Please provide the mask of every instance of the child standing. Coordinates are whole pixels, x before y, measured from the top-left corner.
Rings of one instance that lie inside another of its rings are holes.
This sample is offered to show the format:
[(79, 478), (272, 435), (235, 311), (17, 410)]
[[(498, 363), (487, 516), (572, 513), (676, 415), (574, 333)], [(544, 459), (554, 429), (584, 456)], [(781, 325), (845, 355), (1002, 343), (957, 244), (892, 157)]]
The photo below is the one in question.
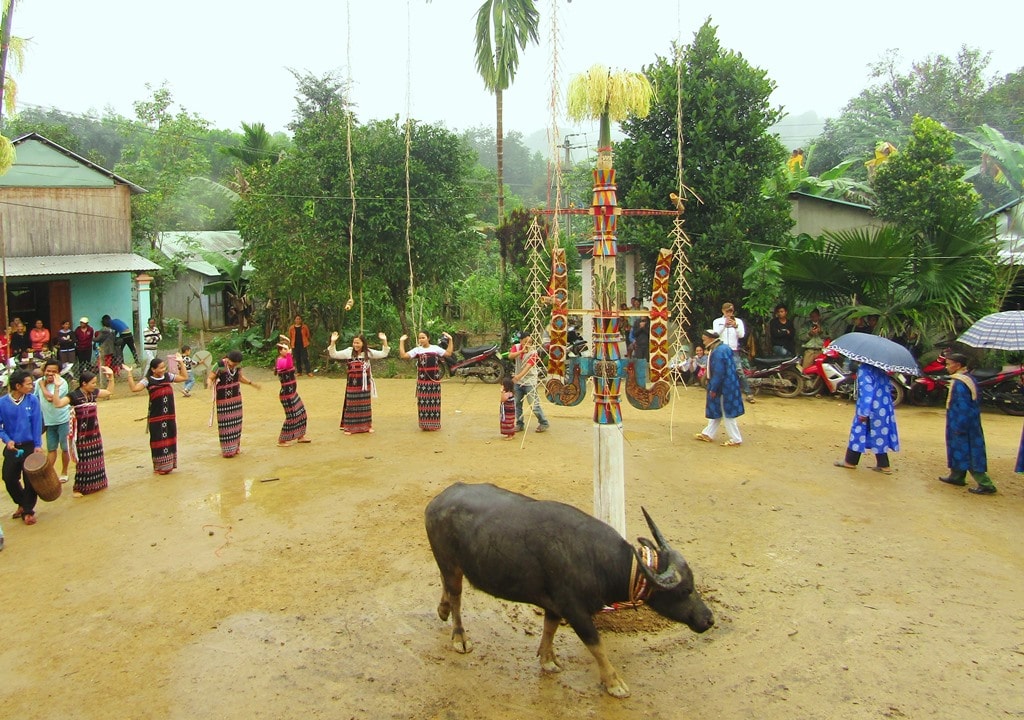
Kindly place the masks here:
[(500, 431), (504, 440), (510, 440), (516, 435), (516, 421), (515, 396), (513, 382), (511, 378), (506, 377), (502, 381), (501, 397), (499, 409)]
[(58, 357), (62, 368), (67, 365), (75, 363), (76, 357), (76, 340), (73, 333), (70, 320), (65, 320), (58, 331), (57, 336), (57, 341)]
[(187, 379), (183, 386), (183, 397), (191, 397), (191, 390), (196, 381), (195, 374), (196, 363), (192, 355), (192, 351), (190, 345), (183, 345), (180, 350), (181, 367), (185, 372)]

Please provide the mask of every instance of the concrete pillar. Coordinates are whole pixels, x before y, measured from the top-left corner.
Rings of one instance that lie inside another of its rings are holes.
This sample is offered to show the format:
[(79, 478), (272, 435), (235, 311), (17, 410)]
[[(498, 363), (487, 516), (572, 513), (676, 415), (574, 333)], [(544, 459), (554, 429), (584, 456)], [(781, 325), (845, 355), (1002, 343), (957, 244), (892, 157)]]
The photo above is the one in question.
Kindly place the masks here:
[(595, 424), (593, 461), (594, 477), (594, 506), (595, 516), (607, 523), (621, 535), (626, 537), (625, 487), (624, 480), (623, 439), (621, 426), (606, 424)]
[[(151, 316), (151, 285), (154, 278), (146, 273), (142, 273), (136, 277), (136, 281), (138, 304), (138, 327), (134, 330), (136, 346), (143, 355), (143, 330), (148, 327), (148, 321)], [(141, 358), (136, 359), (137, 364), (142, 364)]]

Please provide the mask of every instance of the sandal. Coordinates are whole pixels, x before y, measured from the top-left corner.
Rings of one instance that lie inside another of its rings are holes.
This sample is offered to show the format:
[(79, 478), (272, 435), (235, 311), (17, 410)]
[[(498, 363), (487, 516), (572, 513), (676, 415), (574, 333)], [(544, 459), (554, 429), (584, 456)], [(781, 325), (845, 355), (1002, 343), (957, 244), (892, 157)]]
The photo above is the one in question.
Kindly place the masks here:
[(296, 442), (301, 443), (311, 443), (311, 440), (304, 437), (303, 438), (299, 438)]
[(713, 439), (701, 432), (694, 435), (694, 439), (699, 441), (711, 443)]
[(837, 467), (848, 469), (856, 469), (857, 467), (856, 465), (852, 465), (848, 464), (844, 461), (836, 461), (832, 464)]
[(723, 448), (724, 447), (739, 447), (742, 443), (731, 440), (727, 440), (721, 444)]
[(882, 474), (889, 475), (893, 474), (893, 471), (891, 467), (884, 467), (876, 466), (871, 468), (871, 470)]
[(22, 519), (25, 525), (34, 525), (37, 521), (34, 513), (32, 514), (25, 514)]
[(19, 519), (23, 517), (23, 509), (19, 506), (17, 510), (11, 515), (12, 519)]

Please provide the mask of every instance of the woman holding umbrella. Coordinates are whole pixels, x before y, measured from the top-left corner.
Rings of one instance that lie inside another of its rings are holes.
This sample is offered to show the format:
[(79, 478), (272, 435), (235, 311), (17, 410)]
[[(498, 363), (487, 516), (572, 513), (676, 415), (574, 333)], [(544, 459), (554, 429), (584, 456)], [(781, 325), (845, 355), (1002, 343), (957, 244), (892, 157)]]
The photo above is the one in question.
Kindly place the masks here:
[(915, 360), (906, 348), (880, 336), (854, 332), (836, 339), (829, 347), (861, 364), (857, 371), (857, 395), (855, 413), (852, 424), (845, 458), (834, 462), (835, 466), (850, 469), (856, 469), (862, 452), (874, 452), (877, 465), (871, 469), (887, 475), (892, 473), (888, 453), (900, 451), (889, 372), (900, 372), (917, 375), (920, 371)]

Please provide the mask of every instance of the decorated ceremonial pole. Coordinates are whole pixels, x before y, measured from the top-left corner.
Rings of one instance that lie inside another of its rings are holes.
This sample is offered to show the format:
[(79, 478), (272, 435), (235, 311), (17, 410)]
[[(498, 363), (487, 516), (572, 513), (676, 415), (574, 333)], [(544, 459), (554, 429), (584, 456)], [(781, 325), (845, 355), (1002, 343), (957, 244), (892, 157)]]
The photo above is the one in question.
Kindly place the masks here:
[(622, 72), (613, 74), (605, 67), (596, 64), (587, 73), (574, 77), (568, 88), (567, 113), (571, 120), (596, 119), (600, 122), (598, 155), (595, 169), (591, 212), (594, 218), (593, 251), (593, 316), (595, 429), (593, 454), (595, 516), (605, 521), (624, 536), (626, 531), (623, 444), (621, 429), (621, 379), (619, 368), (616, 260), (617, 252), (616, 224), (619, 213), (611, 141), (610, 125), (631, 115), (643, 117), (648, 114), (653, 91), (646, 77), (639, 73)]

